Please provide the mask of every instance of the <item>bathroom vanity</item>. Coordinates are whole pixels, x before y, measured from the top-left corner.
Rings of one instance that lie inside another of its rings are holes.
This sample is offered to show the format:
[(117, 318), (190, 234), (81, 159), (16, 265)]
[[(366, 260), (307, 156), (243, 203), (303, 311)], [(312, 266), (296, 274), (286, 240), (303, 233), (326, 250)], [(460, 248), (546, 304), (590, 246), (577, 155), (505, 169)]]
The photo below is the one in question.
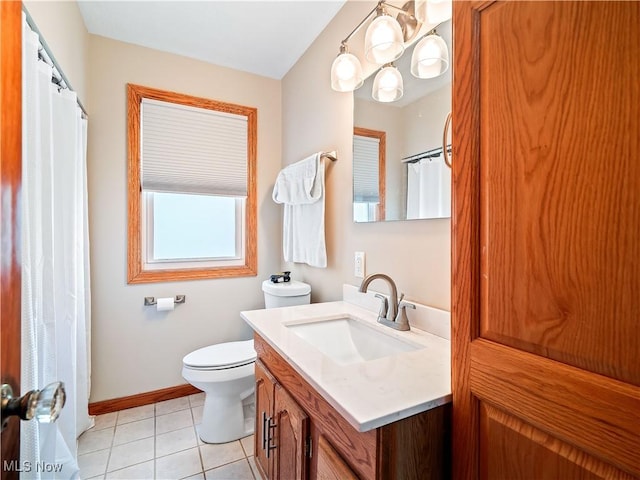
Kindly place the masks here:
[(255, 451), (256, 463), (264, 479), (436, 479), (449, 477), (450, 459), (450, 360), (449, 339), (414, 328), (408, 332), (396, 332), (375, 322), (378, 315), (369, 310), (348, 302), (330, 302), (285, 308), (242, 312), (242, 316), (255, 331), (256, 367), (256, 412)]

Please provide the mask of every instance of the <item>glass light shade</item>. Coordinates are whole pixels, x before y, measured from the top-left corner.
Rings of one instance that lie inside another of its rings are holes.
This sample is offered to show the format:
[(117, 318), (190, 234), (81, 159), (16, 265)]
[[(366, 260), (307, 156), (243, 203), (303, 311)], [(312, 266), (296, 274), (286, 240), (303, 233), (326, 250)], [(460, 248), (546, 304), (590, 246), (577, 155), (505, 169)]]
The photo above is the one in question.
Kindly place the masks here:
[(449, 65), (449, 55), (447, 46), (443, 39), (437, 35), (433, 34), (425, 37), (418, 42), (414, 48), (411, 60), (411, 72), (413, 76), (422, 79), (434, 78), (445, 73)]
[(369, 62), (377, 64), (383, 64), (391, 62), (400, 57), (404, 51), (404, 41), (401, 27), (396, 19), (386, 14), (381, 14), (375, 18), (366, 30), (365, 39), (365, 57)]
[(385, 103), (392, 102), (400, 99), (403, 95), (403, 80), (401, 74), (395, 66), (385, 66), (375, 75), (372, 91), (372, 96), (377, 101)]
[(348, 53), (342, 53), (334, 59), (331, 69), (331, 86), (333, 90), (341, 92), (348, 92), (353, 91), (362, 86), (364, 81), (360, 62), (355, 55)]
[(426, 20), (433, 25), (437, 25), (452, 18), (452, 0), (426, 0)]

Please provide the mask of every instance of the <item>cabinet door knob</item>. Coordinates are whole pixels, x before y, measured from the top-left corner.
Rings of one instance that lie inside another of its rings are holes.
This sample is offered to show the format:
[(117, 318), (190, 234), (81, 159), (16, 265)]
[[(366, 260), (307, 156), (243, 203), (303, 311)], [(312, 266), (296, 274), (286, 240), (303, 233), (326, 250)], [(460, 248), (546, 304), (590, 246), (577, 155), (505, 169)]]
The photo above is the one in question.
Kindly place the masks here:
[(63, 382), (55, 382), (48, 385), (41, 390), (33, 390), (20, 397), (13, 397), (13, 390), (9, 384), (2, 384), (1, 389), (1, 410), (2, 428), (4, 428), (10, 416), (17, 416), (23, 420), (30, 420), (34, 418), (40, 423), (52, 423), (56, 421), (66, 401), (66, 395)]

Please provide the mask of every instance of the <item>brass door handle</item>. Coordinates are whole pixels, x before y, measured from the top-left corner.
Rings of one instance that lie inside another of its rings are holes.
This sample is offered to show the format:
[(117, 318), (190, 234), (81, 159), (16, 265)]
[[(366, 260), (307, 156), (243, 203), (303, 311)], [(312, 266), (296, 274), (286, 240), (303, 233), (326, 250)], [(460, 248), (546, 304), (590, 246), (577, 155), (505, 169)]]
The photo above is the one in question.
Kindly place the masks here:
[(30, 420), (34, 418), (40, 423), (52, 423), (56, 421), (65, 403), (66, 395), (63, 382), (55, 382), (48, 385), (41, 390), (33, 390), (20, 397), (13, 397), (13, 390), (9, 384), (2, 384), (1, 389), (1, 411), (2, 428), (3, 430), (10, 416), (17, 416), (23, 420)]

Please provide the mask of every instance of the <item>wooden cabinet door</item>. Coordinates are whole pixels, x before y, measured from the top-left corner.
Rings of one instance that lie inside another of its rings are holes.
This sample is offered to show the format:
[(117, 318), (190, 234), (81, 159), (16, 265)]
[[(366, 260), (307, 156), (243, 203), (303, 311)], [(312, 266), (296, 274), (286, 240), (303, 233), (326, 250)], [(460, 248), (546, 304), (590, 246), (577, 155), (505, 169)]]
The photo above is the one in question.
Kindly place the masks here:
[(640, 2), (504, 2), (454, 2), (453, 155), (454, 212), (452, 222), (453, 470), (456, 479), (551, 479), (640, 478), (640, 108)]
[(274, 478), (282, 480), (306, 480), (308, 476), (308, 465), (306, 451), (306, 446), (309, 439), (309, 417), (281, 385), (277, 384), (275, 388), (274, 418), (276, 422), (274, 472)]
[(273, 474), (273, 457), (272, 450), (269, 449), (271, 443), (270, 440), (272, 432), (271, 426), (274, 409), (274, 399), (276, 380), (258, 359), (255, 364), (256, 387), (255, 391), (256, 413), (255, 433), (254, 437), (255, 441), (254, 447), (256, 464), (263, 478), (267, 479), (271, 479), (275, 478)]
[(317, 480), (358, 480), (357, 475), (353, 472), (349, 466), (328, 442), (323, 435), (320, 435), (318, 440), (317, 457)]

